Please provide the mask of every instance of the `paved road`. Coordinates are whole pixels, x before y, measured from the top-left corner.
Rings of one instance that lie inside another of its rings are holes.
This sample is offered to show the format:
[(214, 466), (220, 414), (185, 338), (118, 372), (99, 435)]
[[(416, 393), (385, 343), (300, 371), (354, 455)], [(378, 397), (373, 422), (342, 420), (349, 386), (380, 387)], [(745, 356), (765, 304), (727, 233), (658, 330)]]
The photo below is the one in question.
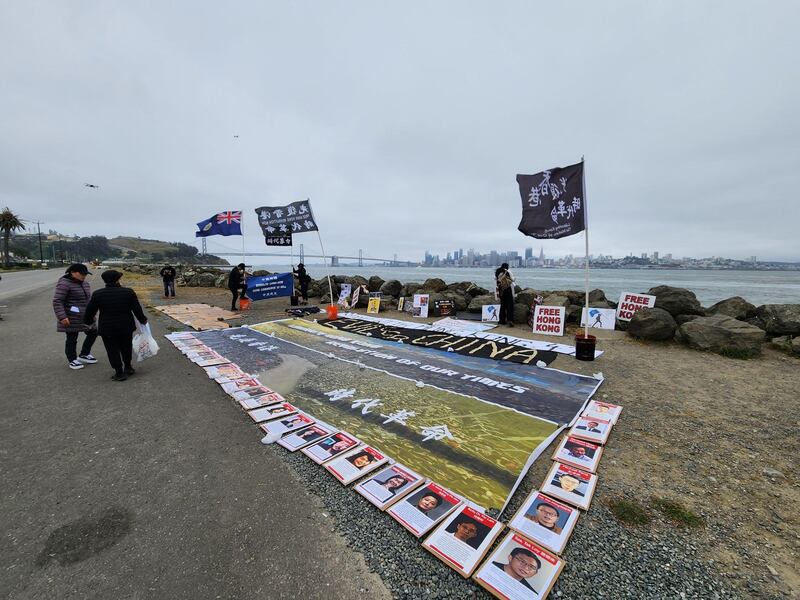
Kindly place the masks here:
[(0, 273), (2, 280), (0, 280), (0, 301), (4, 301), (15, 296), (31, 293), (46, 288), (55, 286), (55, 281), (65, 272), (61, 269), (50, 269), (48, 270), (39, 270), (7, 272)]
[[(282, 449), (261, 447), (257, 430), (212, 381), (165, 342), (158, 356), (144, 363), (134, 377), (123, 383), (113, 382), (101, 342), (94, 349), (101, 361), (80, 371), (68, 370), (63, 352), (63, 335), (56, 334), (49, 293), (20, 295), (10, 298), (6, 320), (0, 322), (0, 560), (0, 598), (170, 598), (389, 598), (389, 593), (377, 576), (367, 571), (361, 556), (348, 548), (315, 498), (282, 458)], [(159, 335), (171, 321), (162, 316), (150, 319)]]

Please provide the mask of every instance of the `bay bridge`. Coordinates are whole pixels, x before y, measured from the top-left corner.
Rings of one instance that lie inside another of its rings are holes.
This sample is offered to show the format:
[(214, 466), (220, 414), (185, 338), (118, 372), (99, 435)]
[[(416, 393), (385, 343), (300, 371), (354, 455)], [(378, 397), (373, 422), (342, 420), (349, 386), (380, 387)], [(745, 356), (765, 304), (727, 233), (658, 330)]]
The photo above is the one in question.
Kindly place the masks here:
[(360, 248), (357, 256), (352, 256), (336, 255), (324, 256), (320, 254), (310, 254), (304, 253), (302, 243), (299, 247), (299, 251), (296, 255), (274, 252), (252, 252), (248, 251), (242, 252), (227, 251), (223, 252), (218, 251), (214, 251), (214, 254), (221, 257), (239, 256), (254, 257), (258, 256), (281, 257), (291, 260), (292, 257), (297, 256), (299, 262), (304, 263), (307, 258), (318, 258), (327, 259), (330, 267), (338, 267), (340, 260), (351, 260), (358, 261), (358, 267), (364, 267), (364, 261), (376, 263), (382, 263), (387, 266), (396, 267), (413, 267), (419, 264), (415, 262), (398, 260), (396, 253), (393, 258), (376, 258), (363, 256), (363, 252)]

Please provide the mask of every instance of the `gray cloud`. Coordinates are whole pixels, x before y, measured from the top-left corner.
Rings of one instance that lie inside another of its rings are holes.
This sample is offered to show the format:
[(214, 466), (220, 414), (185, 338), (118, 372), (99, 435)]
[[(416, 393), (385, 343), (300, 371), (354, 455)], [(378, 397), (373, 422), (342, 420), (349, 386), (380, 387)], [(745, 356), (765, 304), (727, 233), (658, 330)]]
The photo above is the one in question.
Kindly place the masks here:
[[(0, 111), (0, 203), (65, 233), (142, 236), (194, 243), (194, 223), (224, 209), (244, 209), (247, 249), (264, 250), (252, 209), (263, 204), (283, 204), (310, 196), (328, 253), (419, 258), (423, 250), (545, 248), (546, 255), (583, 254), (582, 236), (541, 243), (516, 232), (521, 207), (514, 175), (576, 162), (586, 154), (591, 253), (617, 254), (648, 252), (800, 260), (796, 234), (800, 128), (794, 26), (800, 13), (797, 3), (773, 2), (767, 10), (743, 2), (643, 4), (636, 2), (548, 6), (520, 2), (497, 5), (468, 2), (383, 6), (358, 3), (204, 6), (194, 3), (28, 2), (6, 5), (0, 28)], [(210, 238), (209, 249), (240, 246), (239, 239)], [(316, 235), (297, 236), (309, 253), (318, 250)], [(100, 184), (100, 191), (83, 188), (84, 181)]]

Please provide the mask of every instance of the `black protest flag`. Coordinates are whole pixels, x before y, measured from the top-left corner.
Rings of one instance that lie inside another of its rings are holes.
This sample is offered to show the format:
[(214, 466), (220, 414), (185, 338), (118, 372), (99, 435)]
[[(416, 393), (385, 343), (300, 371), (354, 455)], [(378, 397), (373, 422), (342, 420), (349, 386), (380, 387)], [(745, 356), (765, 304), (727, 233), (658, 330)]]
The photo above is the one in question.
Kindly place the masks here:
[(583, 170), (584, 162), (573, 165), (548, 170), (532, 175), (517, 175), (516, 179), (519, 186), (522, 203), (522, 216), (518, 229), (524, 234), (535, 238), (550, 239), (566, 237), (585, 230), (585, 195), (583, 181)]
[(285, 206), (269, 207), (262, 207), (255, 209), (267, 245), (275, 245), (292, 246), (292, 234), (318, 231), (308, 200), (291, 203)]

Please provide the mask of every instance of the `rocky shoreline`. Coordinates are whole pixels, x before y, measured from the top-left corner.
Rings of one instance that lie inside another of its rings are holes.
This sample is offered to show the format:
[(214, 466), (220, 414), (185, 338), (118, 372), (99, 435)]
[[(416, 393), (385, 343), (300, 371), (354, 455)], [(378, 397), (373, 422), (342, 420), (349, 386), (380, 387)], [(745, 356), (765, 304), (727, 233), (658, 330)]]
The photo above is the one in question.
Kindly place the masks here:
[[(721, 301), (709, 307), (702, 307), (694, 293), (687, 289), (661, 285), (642, 292), (656, 297), (655, 307), (638, 311), (630, 322), (617, 321), (616, 328), (640, 340), (653, 341), (674, 340), (699, 350), (714, 352), (735, 358), (747, 358), (759, 355), (764, 343), (784, 352), (800, 357), (800, 304), (768, 304), (757, 306), (738, 296)], [(334, 295), (338, 295), (341, 283), (366, 286), (369, 292), (382, 292), (381, 310), (394, 309), (398, 298), (429, 293), (431, 304), (441, 300), (451, 300), (457, 312), (480, 313), (483, 305), (497, 303), (494, 292), (468, 281), (449, 284), (438, 278), (427, 279), (422, 283), (383, 279), (377, 276), (370, 277), (337, 275), (331, 277)], [(541, 295), (545, 306), (564, 306), (567, 324), (578, 325), (585, 298), (584, 292), (579, 290), (538, 290), (516, 286), (513, 322), (526, 325), (535, 297)], [(177, 286), (226, 288), (228, 272), (219, 269), (178, 266)], [(330, 302), (328, 279), (324, 277), (310, 281), (308, 295), (323, 304)], [(616, 308), (617, 304), (606, 297), (602, 289), (593, 289), (589, 295), (589, 306), (596, 308)], [(136, 273), (158, 275), (161, 266), (135, 265), (124, 269)], [(356, 308), (367, 308), (368, 296), (362, 293)], [(270, 271), (258, 270), (253, 275), (268, 275)]]

